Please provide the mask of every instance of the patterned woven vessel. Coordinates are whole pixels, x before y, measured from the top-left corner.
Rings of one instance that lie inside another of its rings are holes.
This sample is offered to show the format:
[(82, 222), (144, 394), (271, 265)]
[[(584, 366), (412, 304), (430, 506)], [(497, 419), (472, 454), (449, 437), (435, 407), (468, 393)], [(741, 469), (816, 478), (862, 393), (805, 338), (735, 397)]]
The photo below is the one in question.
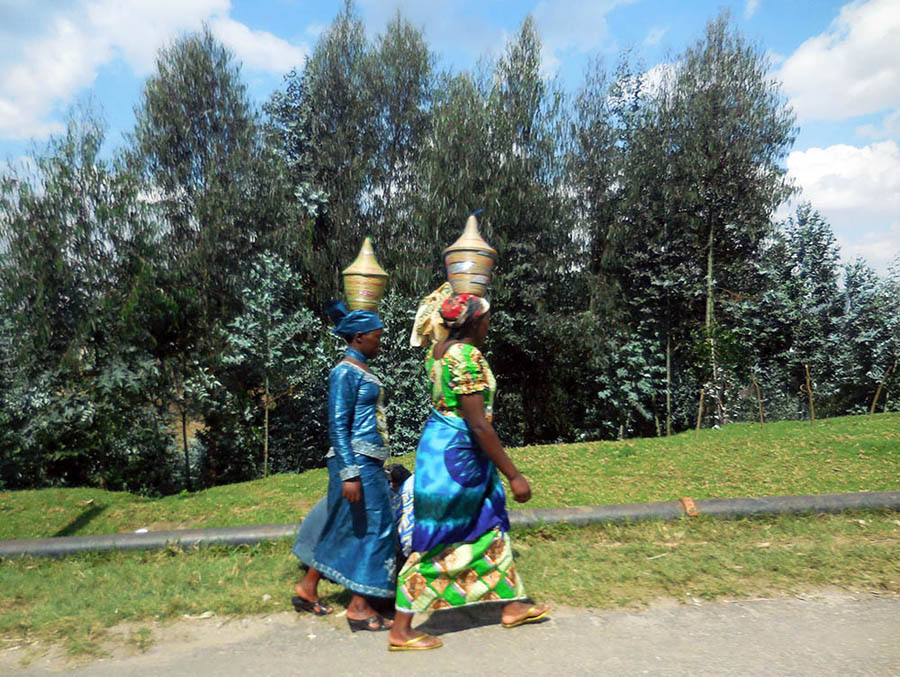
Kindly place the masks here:
[(342, 273), (344, 281), (344, 288), (347, 305), (350, 310), (365, 310), (376, 311), (385, 291), (388, 275), (377, 262), (370, 238), (366, 237), (357, 257)]
[(484, 297), (490, 283), (492, 270), (497, 260), (497, 251), (488, 244), (481, 236), (475, 215), (469, 215), (463, 232), (458, 240), (444, 250), (444, 259), (448, 280), (455, 294), (469, 293)]

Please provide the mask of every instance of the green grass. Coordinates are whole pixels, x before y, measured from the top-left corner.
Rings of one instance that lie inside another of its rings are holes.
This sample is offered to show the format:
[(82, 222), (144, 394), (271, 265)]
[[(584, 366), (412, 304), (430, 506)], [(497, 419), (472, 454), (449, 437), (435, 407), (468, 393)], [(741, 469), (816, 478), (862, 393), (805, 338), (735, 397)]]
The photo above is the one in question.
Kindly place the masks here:
[[(826, 587), (878, 594), (900, 594), (900, 514), (887, 511), (794, 517), (775, 517), (729, 521), (704, 518), (578, 528), (558, 526), (516, 531), (512, 536), (518, 565), (529, 595), (539, 600), (600, 609), (642, 605), (664, 597), (684, 600), (798, 594)], [(112, 552), (58, 559), (18, 558), (2, 562), (3, 587), (0, 596), (0, 635), (9, 644), (60, 643), (73, 655), (103, 655), (109, 627), (125, 622), (139, 625), (126, 642), (140, 649), (151, 645), (153, 624), (209, 612), (218, 615), (243, 615), (290, 611), (289, 597), (300, 574), (288, 540), (238, 548), (210, 547), (184, 552), (175, 549), (138, 553)], [(348, 593), (338, 587), (324, 582), (319, 589), (326, 602), (339, 608), (349, 603)], [(321, 619), (340, 627), (343, 618)]]
[(189, 494), (183, 493), (159, 499), (152, 499), (120, 492), (112, 492), (95, 489), (46, 489), (30, 491), (0, 492), (0, 539), (35, 538), (69, 535), (128, 533), (140, 528), (147, 528), (153, 531), (221, 526), (255, 525), (298, 521), (324, 494), (327, 488), (327, 473), (320, 469), (298, 474), (273, 476), (267, 479), (224, 486)]
[[(508, 450), (520, 469), (531, 481), (534, 499), (525, 506), (510, 501), (510, 509), (664, 501), (690, 495), (693, 499), (900, 490), (900, 413), (825, 419), (814, 423), (731, 424), (720, 430), (683, 433), (674, 437), (527, 447)], [(132, 532), (140, 527), (156, 530), (297, 522), (327, 490), (327, 472), (321, 469), (155, 499), (93, 489), (51, 489), (0, 493), (0, 539)], [(412, 469), (414, 456), (398, 459)]]
[(900, 594), (900, 512), (881, 511), (835, 515), (783, 516), (730, 521), (704, 517), (667, 522), (655, 521), (624, 525), (592, 525), (584, 528), (555, 527), (516, 532), (514, 541), (528, 589), (534, 596), (578, 606), (604, 608), (647, 603), (665, 597), (679, 600), (733, 598), (791, 594), (828, 587), (878, 594)]
[[(536, 599), (595, 608), (640, 605), (663, 597), (683, 600), (801, 593), (826, 586), (882, 594), (900, 594), (900, 514), (884, 511), (827, 515), (772, 517), (729, 521), (706, 518), (583, 527), (556, 526), (516, 531), (512, 537), (528, 592)], [(532, 482), (535, 498), (524, 508), (720, 497), (900, 490), (900, 414), (888, 414), (805, 423), (743, 424), (661, 439), (532, 447), (510, 450), (519, 466)], [(109, 641), (109, 628), (123, 622), (132, 628), (122, 641), (137, 651), (153, 644), (152, 625), (189, 614), (254, 614), (290, 610), (289, 599), (299, 573), (287, 540), (247, 547), (80, 555), (59, 560), (24, 558), (0, 560), (0, 634), (6, 645), (57, 642), (73, 654), (100, 655)], [(327, 478), (323, 469), (153, 500), (100, 490), (68, 489), (0, 493), (0, 538), (127, 532), (142, 527), (162, 529), (297, 521), (325, 492)], [(341, 588), (323, 583), (325, 601), (342, 607), (350, 599)]]
[(669, 438), (636, 439), (627, 441), (529, 447), (513, 451), (516, 462), (533, 483), (536, 494), (529, 508), (674, 500), (685, 495), (694, 499), (900, 490), (900, 413), (869, 416), (846, 417), (810, 422), (782, 422), (766, 424), (732, 424), (720, 430), (702, 430), (699, 435), (689, 431)]

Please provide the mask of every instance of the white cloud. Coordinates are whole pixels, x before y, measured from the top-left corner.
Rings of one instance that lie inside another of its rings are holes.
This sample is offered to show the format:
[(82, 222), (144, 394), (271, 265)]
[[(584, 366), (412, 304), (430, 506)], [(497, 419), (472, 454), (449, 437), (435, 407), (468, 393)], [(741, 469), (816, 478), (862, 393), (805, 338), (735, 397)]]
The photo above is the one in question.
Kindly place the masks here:
[(651, 46), (659, 44), (662, 39), (668, 30), (668, 28), (657, 27), (653, 27), (648, 33), (644, 41), (645, 45)]
[(844, 144), (791, 152), (787, 159), (788, 170), (799, 182), (816, 208), (840, 209), (851, 208), (872, 208), (876, 205), (895, 214), (900, 212), (900, 149), (894, 141), (885, 141), (860, 148)]
[(779, 76), (800, 120), (839, 120), (900, 106), (900, 3), (896, 0), (870, 0), (866, 2), (853, 2), (844, 6), (827, 31), (806, 41), (789, 57), (780, 70)]
[(217, 16), (227, 14), (230, 8), (230, 0), (135, 0), (125, 3), (114, 0), (94, 0), (85, 4), (89, 20), (84, 28), (91, 41), (104, 43), (121, 56), (138, 75), (145, 75), (152, 71), (157, 51), (180, 33), (200, 28), (203, 22)]
[(669, 82), (675, 77), (676, 71), (681, 62), (664, 62), (656, 65), (644, 73), (642, 85), (644, 95), (649, 96), (655, 96), (664, 85)]
[(760, 0), (746, 0), (745, 4), (744, 15), (745, 19), (749, 19), (752, 18), (758, 9), (760, 4)]
[(787, 159), (788, 174), (802, 190), (801, 198), (806, 200), (829, 221), (842, 248), (842, 255), (847, 261), (858, 255), (864, 256), (874, 267), (884, 270), (889, 262), (900, 252), (900, 221), (897, 217), (900, 212), (900, 147), (892, 140), (861, 147), (842, 145), (791, 152)]
[(308, 25), (304, 31), (306, 35), (310, 38), (315, 41), (328, 29), (328, 24), (314, 23)]
[(18, 178), (27, 182), (34, 186), (38, 184), (39, 169), (38, 165), (33, 157), (28, 155), (22, 155), (15, 159), (8, 160), (6, 164), (6, 169), (15, 174)]
[(665, 84), (674, 76), (678, 63), (663, 62), (644, 72), (638, 77), (633, 76), (621, 80), (619, 84), (621, 88), (619, 95), (611, 95), (609, 100), (611, 104), (626, 103), (636, 92), (636, 88), (640, 86), (640, 96), (653, 98)]
[(605, 42), (610, 42), (608, 22), (606, 16), (618, 6), (630, 4), (636, 0), (595, 0), (591, 2), (584, 2), (580, 0), (541, 0), (534, 8), (532, 12), (542, 44), (542, 70), (545, 75), (551, 75), (559, 70), (563, 62), (563, 52), (574, 51), (585, 54), (597, 49)]
[(196, 30), (207, 20), (220, 37), (249, 68), (282, 73), (302, 61), (303, 49), (262, 31), (253, 31), (229, 18), (230, 0), (129, 0), (80, 0), (59, 5), (60, 10), (42, 16), (41, 28), (31, 33), (0, 27), (0, 42), (5, 43), (0, 55), (0, 135), (17, 139), (42, 138), (62, 127), (52, 116), (57, 109), (70, 103), (79, 92), (93, 83), (101, 67), (120, 58), (136, 75), (144, 76), (151, 72), (158, 49), (185, 31)]
[(307, 53), (306, 49), (296, 46), (268, 32), (253, 30), (241, 23), (226, 17), (216, 17), (211, 23), (212, 32), (236, 54), (246, 67), (264, 71), (284, 73), (295, 67), (301, 66)]

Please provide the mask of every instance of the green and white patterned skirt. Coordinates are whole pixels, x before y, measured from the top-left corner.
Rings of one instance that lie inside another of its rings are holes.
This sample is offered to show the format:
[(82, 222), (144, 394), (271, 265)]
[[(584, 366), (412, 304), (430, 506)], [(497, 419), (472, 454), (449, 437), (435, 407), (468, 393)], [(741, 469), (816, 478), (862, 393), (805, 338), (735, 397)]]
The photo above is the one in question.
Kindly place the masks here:
[(425, 553), (413, 552), (398, 576), (396, 607), (398, 611), (421, 613), (428, 611), (461, 606), (480, 602), (517, 600), (525, 597), (524, 587), (516, 571), (509, 535), (496, 528), (485, 533), (474, 542), (439, 545)]

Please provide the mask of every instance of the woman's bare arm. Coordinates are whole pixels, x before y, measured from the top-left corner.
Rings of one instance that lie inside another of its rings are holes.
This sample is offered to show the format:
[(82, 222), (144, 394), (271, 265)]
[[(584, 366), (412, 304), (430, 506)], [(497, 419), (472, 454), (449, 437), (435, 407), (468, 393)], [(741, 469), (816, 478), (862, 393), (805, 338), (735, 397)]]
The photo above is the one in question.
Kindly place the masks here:
[(460, 396), (460, 403), (464, 419), (480, 447), (488, 457), (507, 478), (511, 489), (517, 502), (527, 502), (531, 497), (531, 491), (528, 482), (517, 469), (513, 462), (505, 451), (493, 426), (485, 417), (484, 400), (482, 393), (474, 393)]

